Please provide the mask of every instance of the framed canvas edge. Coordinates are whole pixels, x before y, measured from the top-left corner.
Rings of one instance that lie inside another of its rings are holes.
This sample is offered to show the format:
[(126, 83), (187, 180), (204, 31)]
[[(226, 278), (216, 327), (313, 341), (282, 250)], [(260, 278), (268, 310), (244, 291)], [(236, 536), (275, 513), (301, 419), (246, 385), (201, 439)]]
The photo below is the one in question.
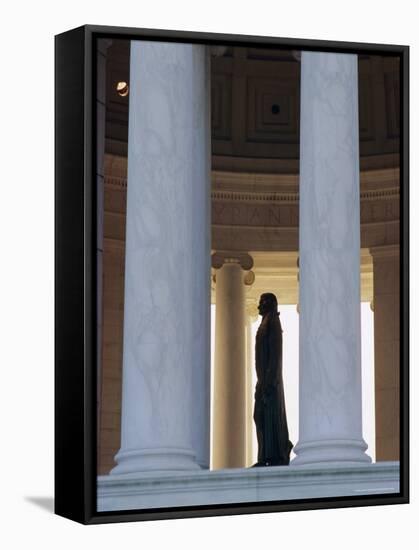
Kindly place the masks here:
[(409, 63), (410, 51), (407, 46), (402, 52), (400, 65), (401, 75), (400, 81), (402, 86), (401, 101), (401, 116), (400, 149), (401, 153), (400, 172), (400, 217), (402, 221), (401, 241), (400, 246), (401, 251), (400, 258), (401, 283), (400, 338), (402, 344), (400, 348), (400, 391), (400, 449), (401, 483), (402, 491), (408, 501), (410, 497), (410, 376), (409, 368), (410, 364), (410, 312), (409, 308), (410, 292), (409, 288), (410, 280), (410, 235), (409, 231), (410, 221), (409, 209), (410, 177), (410, 148), (409, 144), (410, 126), (409, 120), (410, 104), (410, 84)]
[(86, 148), (85, 129), (85, 29), (79, 28), (55, 38), (55, 260), (55, 456), (54, 475), (55, 497), (54, 506), (56, 514), (85, 523), (85, 430), (85, 412), (86, 402), (84, 373), (87, 366), (84, 355), (85, 345), (84, 309), (85, 291), (84, 239), (86, 234), (84, 223), (84, 193), (89, 180), (85, 178), (84, 161), (89, 152)]
[[(82, 165), (82, 191), (83, 215), (76, 220), (83, 226), (83, 250), (81, 256), (83, 267), (83, 286), (80, 290), (83, 300), (83, 320), (76, 316), (68, 322), (83, 324), (83, 337), (75, 346), (83, 357), (82, 363), (77, 365), (65, 363), (63, 367), (57, 359), (64, 340), (56, 323), (64, 313), (56, 310), (55, 410), (56, 426), (55, 513), (84, 524), (90, 524), (244, 514), (399, 504), (409, 503), (409, 114), (409, 46), (291, 38), (284, 38), (123, 27), (86, 25), (55, 36), (56, 44), (70, 35), (83, 37), (83, 155), (79, 161)], [(96, 267), (93, 258), (96, 237), (93, 229), (96, 225), (94, 157), (95, 123), (94, 54), (96, 38), (118, 38), (130, 39), (182, 41), (192, 43), (221, 44), (229, 43), (269, 47), (287, 46), (300, 49), (355, 53), (365, 52), (387, 55), (399, 55), (401, 60), (402, 117), (400, 149), (401, 153), (400, 173), (401, 189), (400, 211), (402, 226), (400, 265), (402, 272), (400, 326), (402, 345), (400, 351), (401, 356), (400, 383), (400, 493), (377, 496), (318, 498), (293, 501), (230, 504), (105, 512), (96, 512), (96, 406), (96, 384), (94, 327), (96, 320)], [(83, 475), (75, 474), (70, 456), (64, 460), (57, 452), (57, 446), (68, 444), (68, 435), (61, 431), (63, 408), (63, 389), (60, 383), (64, 377), (67, 381), (66, 390), (77, 396), (77, 400), (67, 404), (66, 415), (71, 416), (80, 414), (76, 403), (81, 404), (83, 421), (72, 427), (77, 436), (72, 442), (74, 448), (71, 456), (83, 462)], [(65, 254), (56, 244), (70, 237), (71, 231), (60, 229), (56, 219), (63, 213), (57, 197), (65, 179), (59, 173), (57, 158), (57, 136), (60, 132), (58, 119), (57, 98), (64, 93), (57, 84), (57, 52), (56, 48), (56, 163), (55, 180), (56, 210), (55, 214), (56, 258), (55, 276), (56, 298), (60, 276), (56, 266)], [(70, 487), (78, 495), (74, 498), (69, 497), (74, 507), (63, 506), (63, 490), (68, 491)], [(79, 388), (69, 376), (70, 370), (83, 380)], [(64, 148), (70, 146), (73, 137), (67, 132)], [(69, 479), (63, 483), (64, 468)]]

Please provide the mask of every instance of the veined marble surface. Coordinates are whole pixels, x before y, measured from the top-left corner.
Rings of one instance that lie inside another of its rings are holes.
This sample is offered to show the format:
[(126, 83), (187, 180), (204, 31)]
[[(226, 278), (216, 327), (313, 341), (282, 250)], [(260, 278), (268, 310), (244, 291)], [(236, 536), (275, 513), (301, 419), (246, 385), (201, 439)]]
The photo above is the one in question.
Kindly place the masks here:
[(118, 463), (112, 474), (170, 467), (182, 469), (209, 465), (210, 360), (209, 322), (210, 234), (209, 212), (210, 198), (209, 68), (206, 47), (198, 45), (132, 41), (131, 46), (126, 245), (121, 449), (116, 458)]
[(365, 453), (366, 445), (362, 438), (360, 280), (360, 225), (357, 55), (348, 54), (303, 52), (301, 71), (300, 190), (300, 440), (295, 449), (297, 464), (327, 460), (358, 461), (371, 461)]
[(146, 508), (252, 502), (296, 500), (312, 498), (394, 494), (399, 493), (399, 462), (382, 462), (373, 464), (344, 465), (331, 463), (313, 466), (281, 466), (261, 468), (217, 470), (213, 471), (204, 470), (188, 472), (156, 473), (151, 472), (138, 475), (129, 474), (104, 476), (98, 478), (97, 507), (99, 511), (113, 511)]

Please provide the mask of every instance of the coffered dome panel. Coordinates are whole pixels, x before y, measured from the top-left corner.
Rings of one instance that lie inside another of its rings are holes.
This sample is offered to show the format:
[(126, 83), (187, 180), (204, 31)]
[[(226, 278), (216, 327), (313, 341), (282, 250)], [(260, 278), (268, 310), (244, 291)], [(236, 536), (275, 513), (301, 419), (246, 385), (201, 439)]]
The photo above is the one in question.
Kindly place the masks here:
[[(212, 147), (214, 156), (228, 156), (244, 158), (293, 160), (299, 158), (299, 116), (300, 64), (290, 51), (237, 48), (233, 48), (230, 57), (213, 58), (212, 63), (212, 75), (213, 83), (212, 104), (217, 116), (213, 118), (213, 136)], [(359, 56), (359, 101), (360, 151), (361, 157), (374, 157), (391, 154), (398, 154), (400, 129), (399, 64), (396, 57), (368, 56)], [(383, 164), (376, 160), (372, 161), (371, 168), (394, 166), (394, 159), (383, 158)]]

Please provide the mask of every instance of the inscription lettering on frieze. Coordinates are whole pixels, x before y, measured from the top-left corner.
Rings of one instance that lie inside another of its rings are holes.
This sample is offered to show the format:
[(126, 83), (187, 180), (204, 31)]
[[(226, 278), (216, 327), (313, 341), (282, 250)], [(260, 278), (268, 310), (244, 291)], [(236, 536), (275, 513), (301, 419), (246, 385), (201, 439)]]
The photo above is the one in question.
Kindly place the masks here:
[(254, 225), (258, 226), (266, 224), (266, 219), (263, 214), (264, 207), (252, 207), (250, 211), (248, 213), (248, 225)]
[(299, 214), (298, 207), (292, 206), (294, 207), (290, 207), (290, 225), (293, 226), (298, 226), (299, 222)]
[(269, 208), (269, 225), (280, 225), (281, 221), (280, 208), (279, 206), (272, 206), (270, 207)]
[[(241, 204), (223, 203), (212, 201), (212, 223), (218, 225), (257, 226), (271, 227), (282, 226), (289, 226), (293, 227), (298, 225), (299, 221), (298, 205), (290, 204), (285, 206), (281, 205), (263, 204), (259, 205), (242, 203)], [(380, 200), (376, 202), (361, 202), (360, 209), (361, 223), (376, 222), (381, 222), (399, 219), (399, 202), (393, 200)]]
[(212, 204), (212, 219), (213, 223), (221, 223), (223, 213), (225, 209), (225, 205), (223, 204), (217, 203), (213, 201)]
[(238, 204), (226, 203), (222, 204), (212, 201), (212, 223), (216, 225), (231, 225), (261, 227), (278, 227), (282, 225), (298, 225), (298, 206), (292, 205), (288, 205), (284, 206), (280, 205), (265, 204), (259, 205), (242, 203)]
[(242, 210), (239, 205), (234, 205), (232, 206), (232, 210), (231, 223), (234, 225), (242, 225), (244, 221), (243, 218), (243, 214)]

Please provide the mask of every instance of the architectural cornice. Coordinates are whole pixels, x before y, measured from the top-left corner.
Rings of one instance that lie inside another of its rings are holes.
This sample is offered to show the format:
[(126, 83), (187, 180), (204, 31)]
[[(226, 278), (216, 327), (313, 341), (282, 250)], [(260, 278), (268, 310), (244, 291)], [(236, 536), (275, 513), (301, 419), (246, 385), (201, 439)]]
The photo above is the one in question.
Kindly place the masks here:
[[(299, 158), (260, 158), (223, 155), (212, 154), (212, 165), (214, 169), (218, 171), (245, 172), (255, 172), (260, 174), (267, 173), (271, 173), (287, 175), (292, 174), (298, 174), (299, 166)], [(393, 170), (400, 165), (400, 156), (397, 152), (396, 153), (374, 154), (360, 157), (360, 168), (363, 173), (371, 171), (384, 170)]]
[(399, 187), (393, 187), (395, 188), (373, 190), (361, 192), (360, 195), (361, 201), (381, 200), (398, 199), (400, 195)]
[(269, 193), (245, 192), (247, 193), (230, 191), (212, 191), (211, 196), (212, 200), (223, 201), (253, 202), (261, 203), (261, 202), (286, 204), (293, 203), (298, 203), (299, 197), (298, 193)]
[[(262, 193), (254, 192), (220, 191), (216, 190), (211, 193), (212, 200), (225, 201), (252, 202), (263, 203), (273, 203), (288, 204), (292, 203), (297, 204), (299, 201), (299, 193)], [(399, 188), (393, 187), (395, 188), (371, 190), (360, 193), (361, 201), (382, 200), (395, 199), (399, 198)]]
[[(236, 173), (230, 172), (218, 172), (212, 171), (212, 187), (211, 198), (215, 201), (287, 204), (298, 204), (299, 199), (298, 186), (298, 175), (262, 174)], [(387, 200), (398, 199), (400, 194), (398, 170), (378, 170), (361, 173), (362, 188), (360, 195), (361, 201)], [(105, 178), (105, 186), (116, 189), (125, 190), (127, 186), (127, 178), (122, 176), (108, 175)]]
[[(231, 230), (239, 228), (245, 228), (249, 230), (279, 232), (295, 231), (299, 230), (297, 225), (291, 226), (287, 226), (279, 225), (275, 226), (261, 225), (231, 224), (220, 224), (214, 223), (211, 227), (218, 228), (227, 229)], [(397, 219), (393, 220), (383, 220), (362, 222), (361, 227), (380, 227), (384, 225), (399, 225), (400, 221)]]

